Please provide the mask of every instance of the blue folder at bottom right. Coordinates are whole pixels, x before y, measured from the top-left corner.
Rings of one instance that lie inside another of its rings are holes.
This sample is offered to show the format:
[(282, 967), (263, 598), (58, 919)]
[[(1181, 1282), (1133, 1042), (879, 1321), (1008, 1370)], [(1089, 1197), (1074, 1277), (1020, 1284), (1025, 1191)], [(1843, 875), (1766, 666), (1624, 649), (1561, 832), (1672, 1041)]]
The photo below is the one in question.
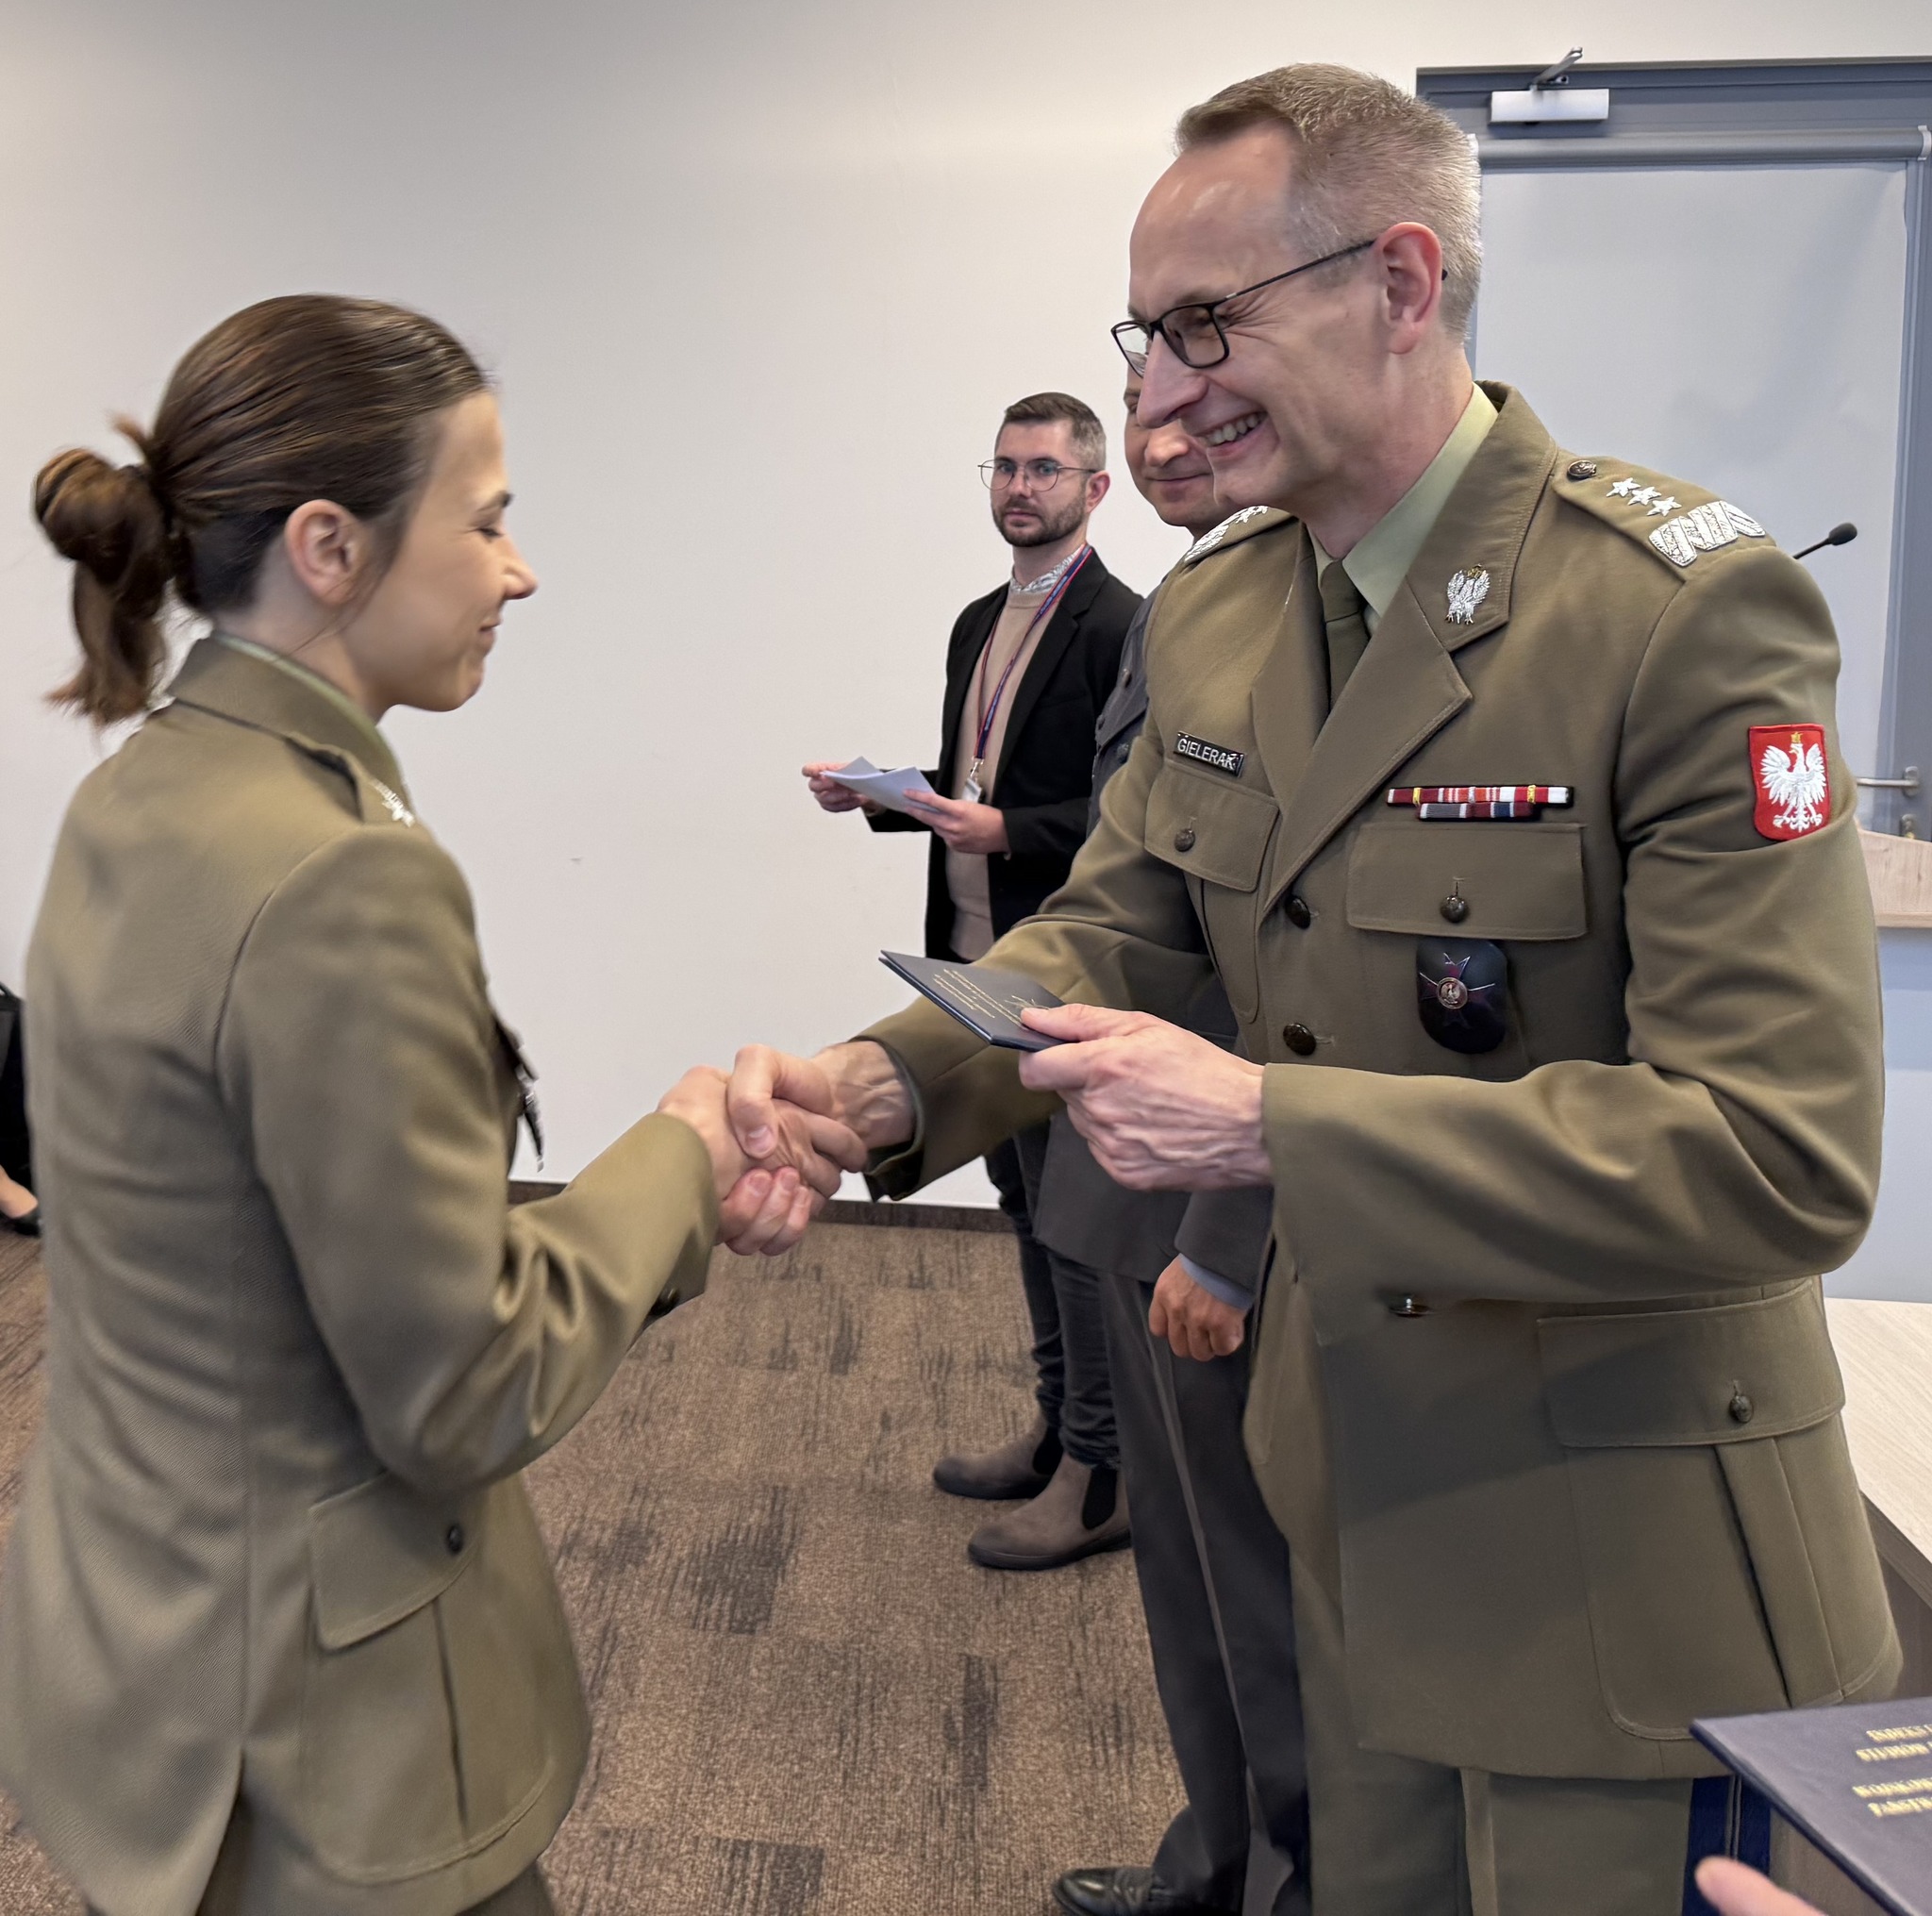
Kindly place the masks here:
[(1892, 1916), (1932, 1916), (1932, 1697), (1698, 1720), (1690, 1725), (1694, 1735)]

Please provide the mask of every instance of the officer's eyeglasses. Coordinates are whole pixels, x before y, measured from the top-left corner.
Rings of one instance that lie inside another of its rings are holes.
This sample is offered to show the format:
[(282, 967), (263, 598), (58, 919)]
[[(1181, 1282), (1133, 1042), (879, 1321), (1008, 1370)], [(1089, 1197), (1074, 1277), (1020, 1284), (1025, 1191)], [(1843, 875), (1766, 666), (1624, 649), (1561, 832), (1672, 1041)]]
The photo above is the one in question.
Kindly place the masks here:
[(1090, 475), (1097, 470), (1069, 465), (1048, 458), (1040, 458), (1020, 462), (1008, 458), (995, 458), (979, 464), (978, 470), (984, 484), (993, 491), (1010, 491), (1024, 475), (1032, 491), (1042, 493), (1051, 491), (1067, 474)]
[(1354, 243), (1210, 302), (1195, 302), (1175, 306), (1150, 322), (1125, 320), (1111, 328), (1112, 337), (1133, 373), (1144, 375), (1154, 338), (1161, 338), (1183, 365), (1197, 371), (1224, 362), (1231, 353), (1222, 316), (1224, 308), (1256, 292), (1374, 246), (1380, 235)]

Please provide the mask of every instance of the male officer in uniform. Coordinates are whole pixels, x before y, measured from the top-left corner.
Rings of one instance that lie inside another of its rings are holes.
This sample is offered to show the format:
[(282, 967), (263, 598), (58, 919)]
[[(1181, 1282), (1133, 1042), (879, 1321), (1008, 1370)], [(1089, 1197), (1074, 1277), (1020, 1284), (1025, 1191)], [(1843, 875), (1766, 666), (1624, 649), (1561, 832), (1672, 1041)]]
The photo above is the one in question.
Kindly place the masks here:
[[(1882, 1091), (1874, 935), (1833, 708), (1838, 653), (1822, 596), (1743, 510), (1681, 480), (1558, 450), (1517, 392), (1472, 386), (1461, 344), (1479, 264), (1474, 158), (1455, 127), (1388, 84), (1340, 69), (1296, 67), (1237, 85), (1182, 118), (1178, 154), (1136, 221), (1125, 346), (1144, 362), (1143, 419), (1177, 421), (1211, 450), (1224, 503), (1274, 503), (1300, 518), (1301, 562), (1288, 605), (1232, 604), (1205, 568), (1171, 587), (1149, 657), (1150, 718), (1065, 889), (989, 954), (1077, 1003), (1028, 1020), (1068, 1042), (1018, 1063), (922, 1005), (823, 1055), (891, 1190), (940, 1174), (1064, 1099), (1106, 1170), (1131, 1186), (1275, 1186), (1275, 1246), (1260, 1308), (1246, 1437), (1261, 1487), (1293, 1550), (1295, 1627), (1308, 1742), (1315, 1905), (1326, 1916), (1675, 1916), (1714, 1768), (1687, 1733), (1690, 1719), (1884, 1694), (1900, 1659), (1839, 1415), (1842, 1395), (1815, 1279), (1859, 1242), (1875, 1193)], [(1172, 1025), (1210, 963), (1238, 1014), (1244, 1058)], [(763, 1129), (770, 1055), (745, 1053), (734, 1092), (741, 1136)]]
[[(1306, 1776), (1287, 1545), (1268, 1516), (1241, 1441), (1251, 1349), (1235, 1325), (1233, 1349), (1191, 1341), (1179, 1309), (1170, 1325), (1167, 1302), (1187, 1302), (1199, 1286), (1246, 1310), (1271, 1234), (1272, 1196), (1265, 1187), (1216, 1192), (1130, 1191), (1106, 1175), (1064, 1111), (1053, 1118), (1033, 1229), (1055, 1258), (1079, 1264), (1102, 1303), (1123, 1470), (1135, 1513), (1132, 1543), (1158, 1687), (1187, 1800), (1165, 1832), (1152, 1863), (1077, 1868), (1059, 1877), (1054, 1895), (1070, 1916), (1210, 1916), (1240, 1910), (1256, 1833), (1272, 1852), (1271, 1907), (1281, 1915), (1307, 1908)], [(1262, 508), (1222, 515), (1207, 452), (1173, 423), (1151, 431), (1136, 420), (1141, 380), (1128, 373), (1123, 456), (1135, 484), (1163, 520), (1195, 535), (1172, 577), (1200, 567), (1254, 575), (1236, 590), (1285, 598), (1298, 552), (1292, 519)], [(1093, 820), (1108, 779), (1124, 764), (1146, 718), (1145, 643), (1159, 590), (1138, 611), (1123, 649), (1121, 676), (1095, 732)], [(1233, 1011), (1212, 980), (1186, 1022), (1222, 1044), (1237, 1042)]]

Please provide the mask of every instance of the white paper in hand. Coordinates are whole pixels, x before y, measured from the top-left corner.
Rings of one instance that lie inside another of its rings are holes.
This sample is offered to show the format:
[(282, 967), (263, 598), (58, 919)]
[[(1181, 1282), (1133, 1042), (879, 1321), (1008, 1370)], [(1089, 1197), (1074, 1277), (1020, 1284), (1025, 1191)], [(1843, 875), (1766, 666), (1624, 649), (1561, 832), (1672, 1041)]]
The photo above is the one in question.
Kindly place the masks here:
[(931, 793), (933, 790), (922, 770), (911, 766), (882, 771), (862, 757), (824, 775), (862, 797), (887, 809), (908, 813), (913, 809), (904, 802), (906, 793)]

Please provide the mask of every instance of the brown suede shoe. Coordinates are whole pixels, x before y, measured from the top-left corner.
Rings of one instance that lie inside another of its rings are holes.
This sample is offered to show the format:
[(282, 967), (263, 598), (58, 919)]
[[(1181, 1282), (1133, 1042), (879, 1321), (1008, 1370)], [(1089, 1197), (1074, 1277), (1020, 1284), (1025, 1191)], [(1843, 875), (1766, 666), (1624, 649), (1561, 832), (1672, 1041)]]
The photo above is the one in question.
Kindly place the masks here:
[(975, 1454), (953, 1454), (941, 1458), (934, 1467), (932, 1477), (939, 1489), (955, 1496), (982, 1500), (1012, 1500), (1035, 1497), (1047, 1487), (1062, 1455), (1058, 1432), (1049, 1429), (1043, 1416), (1037, 1414), (1031, 1429), (991, 1452)]
[(1131, 1538), (1124, 1485), (1114, 1469), (1088, 1467), (1063, 1456), (1047, 1488), (1020, 1509), (982, 1525), (968, 1541), (968, 1558), (984, 1567), (1010, 1571), (1043, 1571), (1067, 1565), (1089, 1556), (1127, 1547)]

